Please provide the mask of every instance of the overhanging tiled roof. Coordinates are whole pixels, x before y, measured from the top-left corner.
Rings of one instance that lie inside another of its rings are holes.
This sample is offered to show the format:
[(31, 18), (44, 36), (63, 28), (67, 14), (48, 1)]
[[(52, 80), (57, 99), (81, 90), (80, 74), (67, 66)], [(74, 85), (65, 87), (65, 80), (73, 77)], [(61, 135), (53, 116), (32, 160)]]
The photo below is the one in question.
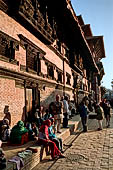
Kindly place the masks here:
[(96, 52), (97, 57), (101, 59), (101, 58), (105, 58), (105, 52), (104, 45), (103, 36), (92, 36), (90, 37), (86, 37), (86, 39), (88, 42), (92, 42), (94, 46), (95, 54)]
[(80, 32), (81, 39), (83, 43), (82, 44), (84, 48), (85, 48), (89, 58), (88, 60), (92, 63), (89, 64), (91, 64), (93, 69), (94, 69), (94, 71), (99, 73), (99, 71), (94, 59), (92, 56), (92, 53), (89, 46), (84, 34), (83, 30), (78, 20), (78, 17), (77, 17), (73, 8), (70, 2), (70, 0), (67, 0), (68, 8), (70, 12), (70, 16), (72, 16), (71, 19), (72, 19), (72, 23), (76, 22), (75, 23), (77, 24), (79, 30), (80, 30), (79, 34)]

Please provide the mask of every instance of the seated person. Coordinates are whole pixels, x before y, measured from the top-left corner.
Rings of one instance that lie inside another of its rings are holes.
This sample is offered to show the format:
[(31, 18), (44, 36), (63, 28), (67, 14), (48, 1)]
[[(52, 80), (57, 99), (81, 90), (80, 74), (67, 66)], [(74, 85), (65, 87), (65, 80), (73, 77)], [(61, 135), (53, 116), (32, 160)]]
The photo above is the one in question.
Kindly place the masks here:
[(26, 127), (28, 130), (29, 140), (35, 140), (36, 138), (37, 136), (38, 138), (38, 132), (39, 134), (38, 129), (35, 123), (27, 123)]
[(10, 136), (10, 132), (9, 121), (8, 119), (4, 119), (2, 122), (1, 129), (1, 137), (2, 141), (8, 141)]
[(32, 123), (32, 130), (34, 134), (34, 136), (38, 137), (39, 132), (37, 127), (35, 123)]
[(46, 114), (43, 116), (44, 120), (48, 120), (48, 119), (52, 118), (52, 115), (50, 114), (48, 109), (45, 110)]
[(38, 128), (40, 128), (44, 120), (44, 110), (43, 106), (39, 106), (41, 107), (38, 109), (36, 109), (35, 116), (35, 122)]
[(10, 142), (13, 144), (23, 144), (27, 142), (28, 140), (28, 128), (27, 130), (24, 126), (24, 122), (22, 121), (18, 121), (16, 125), (12, 128), (10, 135)]
[(46, 147), (47, 146), (49, 146), (49, 148), (51, 152), (50, 151), (51, 155), (51, 156), (53, 160), (57, 157), (58, 158), (63, 158), (66, 156), (63, 156), (59, 150), (54, 142), (49, 139), (48, 128), (49, 127), (51, 126), (51, 121), (49, 120), (47, 120), (43, 122), (43, 124), (39, 130), (38, 140), (38, 144), (43, 145)]
[(5, 155), (2, 149), (2, 141), (0, 139), (0, 170), (4, 169), (5, 167), (6, 169), (6, 160)]
[(62, 139), (57, 137), (53, 132), (53, 125), (52, 127), (53, 123), (54, 120), (51, 118), (50, 121), (51, 121), (51, 125), (48, 129), (49, 135), (49, 139), (53, 141), (53, 143), (54, 141), (56, 145), (61, 152), (62, 154), (63, 152), (63, 148)]

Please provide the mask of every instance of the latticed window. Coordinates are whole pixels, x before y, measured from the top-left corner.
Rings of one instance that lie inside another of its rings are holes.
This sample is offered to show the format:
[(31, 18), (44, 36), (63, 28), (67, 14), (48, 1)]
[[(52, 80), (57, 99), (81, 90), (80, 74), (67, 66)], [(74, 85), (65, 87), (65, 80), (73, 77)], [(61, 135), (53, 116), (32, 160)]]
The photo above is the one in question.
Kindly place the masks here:
[(73, 88), (76, 88), (77, 84), (77, 81), (78, 77), (76, 76), (74, 77), (73, 78)]
[(54, 79), (54, 67), (52, 65), (48, 65), (47, 67), (47, 71), (48, 77)]
[(13, 59), (14, 61), (15, 57), (15, 50), (19, 50), (19, 42), (6, 34), (0, 31), (0, 54), (2, 57), (6, 57), (10, 59)]
[(70, 81), (71, 79), (71, 75), (67, 73), (66, 72), (67, 80), (66, 84), (71, 85)]
[(58, 72), (58, 82), (62, 83), (62, 73), (60, 72)]
[(41, 63), (40, 58), (40, 54), (39, 51), (35, 57), (34, 55), (34, 71), (36, 71), (38, 75), (40, 74), (41, 70)]

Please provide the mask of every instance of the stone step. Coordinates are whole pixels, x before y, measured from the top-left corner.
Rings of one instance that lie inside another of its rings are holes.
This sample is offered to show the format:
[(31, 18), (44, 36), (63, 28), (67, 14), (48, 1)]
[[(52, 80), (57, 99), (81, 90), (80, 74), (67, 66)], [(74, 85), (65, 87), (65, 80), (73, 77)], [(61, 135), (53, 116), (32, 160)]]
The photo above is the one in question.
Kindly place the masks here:
[[(21, 170), (31, 170), (42, 160), (47, 156), (46, 148), (45, 148), (42, 146), (38, 146), (38, 144), (34, 143), (36, 144), (31, 145), (36, 148), (37, 148), (37, 153), (33, 153), (32, 155), (28, 156), (27, 155), (25, 159), (23, 159), (24, 163), (24, 167), (21, 168)], [(63, 139), (62, 140), (65, 146), (65, 144), (70, 144), (70, 142), (74, 140), (75, 136), (76, 135), (72, 133), (78, 128), (79, 122), (80, 120), (78, 114), (77, 117), (75, 117), (69, 121), (69, 128), (61, 128), (61, 134), (56, 134), (58, 138), (59, 137)], [(14, 170), (16, 168), (16, 164), (14, 163), (8, 162), (7, 167), (7, 168), (3, 170)], [(17, 156), (17, 153), (16, 154)]]

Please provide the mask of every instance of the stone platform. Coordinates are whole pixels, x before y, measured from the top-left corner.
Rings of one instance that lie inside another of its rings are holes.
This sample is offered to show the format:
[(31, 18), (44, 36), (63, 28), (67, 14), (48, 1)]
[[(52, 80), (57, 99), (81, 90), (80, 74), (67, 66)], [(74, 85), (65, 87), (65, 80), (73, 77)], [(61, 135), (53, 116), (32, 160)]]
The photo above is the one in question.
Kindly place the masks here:
[[(7, 161), (14, 156), (15, 156), (19, 153), (17, 152), (21, 152), (27, 150), (25, 149), (31, 146), (35, 148), (37, 148), (37, 153), (32, 153), (32, 155), (28, 156), (28, 155), (23, 159), (24, 163), (24, 167), (20, 169), (25, 170), (30, 170), (34, 168), (38, 163), (46, 157), (46, 153), (45, 148), (42, 147), (44, 146), (38, 146), (37, 141), (31, 141), (26, 144), (19, 146), (9, 146), (3, 145), (3, 149), (5, 153)], [(69, 128), (61, 128), (61, 134), (56, 134), (58, 138), (59, 137), (62, 138), (63, 143), (66, 139), (67, 138), (76, 130), (80, 122), (80, 117), (81, 116), (77, 115), (75, 116), (70, 120), (69, 121)], [(8, 162), (7, 167), (5, 170), (14, 170), (16, 168), (16, 164), (11, 162)]]

